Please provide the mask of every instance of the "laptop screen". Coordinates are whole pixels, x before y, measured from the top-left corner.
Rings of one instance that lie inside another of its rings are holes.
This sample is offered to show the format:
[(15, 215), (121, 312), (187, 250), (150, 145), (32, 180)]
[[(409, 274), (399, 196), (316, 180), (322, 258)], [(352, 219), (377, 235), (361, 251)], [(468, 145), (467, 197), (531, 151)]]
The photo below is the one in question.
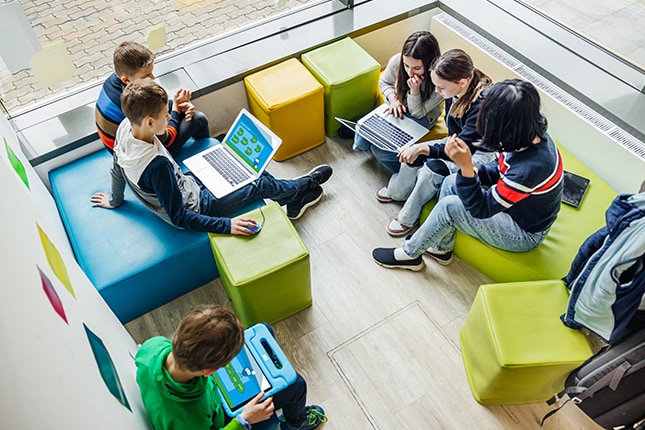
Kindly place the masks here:
[(260, 172), (265, 164), (269, 162), (273, 151), (271, 143), (272, 138), (262, 130), (257, 127), (252, 118), (248, 116), (245, 112), (242, 112), (230, 129), (225, 139), (224, 143), (239, 155), (243, 161), (247, 163), (255, 172)]

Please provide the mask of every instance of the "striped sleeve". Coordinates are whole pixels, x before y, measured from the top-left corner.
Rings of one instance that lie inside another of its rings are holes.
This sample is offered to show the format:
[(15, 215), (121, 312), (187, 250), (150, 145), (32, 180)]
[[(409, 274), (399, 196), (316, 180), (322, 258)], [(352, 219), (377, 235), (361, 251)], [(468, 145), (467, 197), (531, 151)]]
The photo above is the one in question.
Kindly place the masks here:
[(557, 188), (562, 180), (563, 170), (563, 165), (560, 153), (556, 149), (557, 158), (557, 162), (552, 170), (543, 181), (534, 185), (527, 185), (514, 181), (506, 175), (509, 167), (506, 162), (505, 153), (500, 153), (498, 160), (499, 162), (499, 170), (501, 174), (500, 178), (491, 190), (493, 198), (503, 207), (508, 208), (532, 195), (538, 195), (545, 194)]

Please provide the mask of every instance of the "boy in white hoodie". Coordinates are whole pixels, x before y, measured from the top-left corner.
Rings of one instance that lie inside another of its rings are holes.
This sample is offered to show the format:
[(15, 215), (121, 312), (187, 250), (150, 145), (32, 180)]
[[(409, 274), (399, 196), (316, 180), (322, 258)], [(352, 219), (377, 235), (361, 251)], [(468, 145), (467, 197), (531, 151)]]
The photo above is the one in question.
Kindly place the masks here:
[(215, 198), (191, 173), (185, 174), (156, 136), (164, 131), (168, 121), (168, 96), (164, 89), (152, 79), (139, 79), (128, 84), (121, 97), (121, 104), (126, 117), (117, 129), (113, 166), (111, 170), (112, 189), (110, 194), (98, 193), (91, 196), (92, 205), (113, 209), (123, 203), (124, 190), (126, 181), (143, 204), (165, 221), (181, 229), (229, 234), (252, 235), (258, 226), (254, 220), (247, 218), (228, 218), (234, 213), (256, 201), (267, 198), (287, 206), (287, 215), (292, 219), (298, 219), (307, 208), (315, 204), (321, 199), (323, 191), (321, 185), (328, 180), (332, 173), (332, 168), (327, 165), (318, 166), (307, 174), (292, 180), (278, 180), (265, 171), (255, 182), (220, 199)]

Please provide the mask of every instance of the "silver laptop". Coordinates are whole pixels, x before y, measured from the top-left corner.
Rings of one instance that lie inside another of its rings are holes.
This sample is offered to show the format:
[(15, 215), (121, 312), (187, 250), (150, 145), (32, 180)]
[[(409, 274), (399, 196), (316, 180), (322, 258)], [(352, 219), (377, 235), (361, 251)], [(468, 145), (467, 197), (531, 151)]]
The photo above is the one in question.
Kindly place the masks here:
[(429, 132), (429, 130), (408, 117), (398, 118), (391, 114), (384, 112), (388, 105), (382, 104), (364, 116), (356, 122), (336, 117), (339, 122), (356, 132), (376, 146), (381, 149), (394, 152), (398, 152), (407, 147), (417, 142)]
[(185, 166), (218, 198), (223, 197), (257, 179), (267, 167), (282, 142), (282, 140), (250, 113), (246, 109), (242, 109), (221, 143), (188, 158), (184, 162)]

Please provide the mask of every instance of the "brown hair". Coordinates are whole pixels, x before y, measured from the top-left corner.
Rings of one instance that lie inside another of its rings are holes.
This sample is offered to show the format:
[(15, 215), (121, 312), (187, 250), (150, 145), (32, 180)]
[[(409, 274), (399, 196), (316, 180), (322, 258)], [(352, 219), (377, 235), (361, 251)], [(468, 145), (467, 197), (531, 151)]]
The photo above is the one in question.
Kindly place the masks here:
[(128, 84), (121, 95), (121, 107), (126, 117), (134, 124), (141, 124), (146, 117), (158, 115), (162, 109), (168, 109), (168, 95), (161, 85), (151, 79), (145, 78), (143, 79), (138, 79)]
[(464, 116), (473, 103), (480, 96), (481, 92), (492, 84), (492, 80), (486, 75), (478, 69), (474, 67), (472, 60), (468, 54), (460, 49), (453, 49), (446, 52), (439, 57), (432, 66), (432, 70), (442, 79), (455, 83), (462, 79), (470, 79), (469, 85), (464, 95), (458, 98), (456, 102), (451, 106), (450, 115), (456, 118), (460, 118)]
[(422, 61), (424, 68), (424, 78), (421, 87), (421, 100), (425, 101), (431, 97), (435, 89), (430, 77), (431, 66), (440, 54), (439, 44), (436, 38), (428, 31), (419, 31), (410, 35), (406, 40), (402, 48), (396, 83), (396, 95), (398, 100), (403, 101), (408, 93), (409, 89), (407, 82), (409, 77), (405, 70), (403, 62), (403, 56), (410, 57), (414, 59)]
[(221, 307), (213, 305), (201, 305), (188, 313), (184, 316), (177, 329), (172, 342), (172, 353), (180, 368), (192, 371), (199, 371), (207, 369), (214, 369), (222, 367), (229, 363), (240, 351), (244, 343), (244, 332), (241, 322), (235, 314)]
[(136, 42), (126, 41), (119, 44), (115, 49), (113, 55), (113, 64), (115, 72), (120, 78), (124, 75), (133, 76), (141, 69), (153, 63), (156, 55), (146, 47)]

